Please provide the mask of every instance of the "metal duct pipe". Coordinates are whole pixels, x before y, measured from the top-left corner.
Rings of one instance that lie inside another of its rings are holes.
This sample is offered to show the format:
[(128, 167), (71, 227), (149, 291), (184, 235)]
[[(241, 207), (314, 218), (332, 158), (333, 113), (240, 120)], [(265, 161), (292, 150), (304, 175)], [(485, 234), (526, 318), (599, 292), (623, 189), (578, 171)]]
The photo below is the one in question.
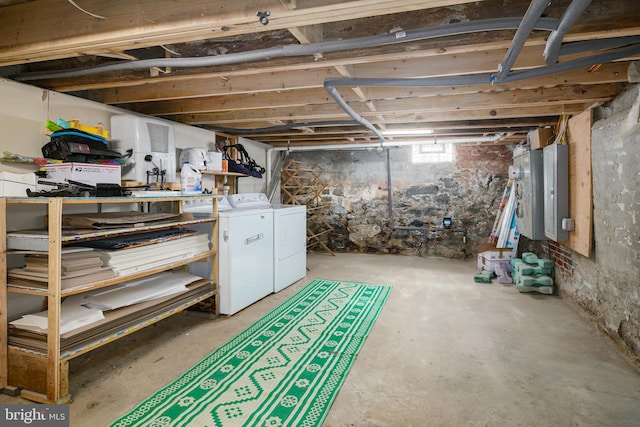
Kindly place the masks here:
[(362, 117), (346, 103), (346, 101), (341, 97), (336, 88), (327, 84), (327, 81), (325, 81), (324, 86), (328, 93), (341, 108), (350, 116), (355, 120), (373, 132), (380, 140), (382, 142), (384, 141), (384, 137), (380, 131), (370, 122)]
[(596, 51), (600, 50), (616, 48), (640, 43), (640, 36), (626, 36), (622, 37), (618, 37), (605, 39), (598, 39), (586, 41), (568, 43), (561, 45), (559, 55), (560, 56), (575, 54), (591, 51)]
[(488, 78), (484, 76), (463, 76), (459, 77), (443, 77), (421, 78), (338, 78), (324, 80), (324, 87), (337, 104), (352, 118), (370, 130), (379, 138), (381, 142), (385, 141), (384, 137), (380, 131), (371, 123), (362, 117), (354, 110), (349, 106), (336, 89), (337, 86), (346, 87), (369, 86), (405, 87), (414, 86), (418, 87), (427, 86), (450, 86), (465, 85), (484, 84), (489, 82)]
[(344, 120), (294, 123), (269, 127), (248, 129), (239, 129), (211, 126), (206, 126), (208, 128), (231, 134), (255, 133), (281, 130), (307, 126), (338, 125), (361, 125), (372, 131), (381, 141), (385, 140), (381, 132), (371, 123), (365, 119), (349, 106), (336, 89), (338, 87), (375, 86), (400, 87), (409, 87), (432, 86), (436, 87), (485, 84), (490, 82), (489, 76), (454, 76), (452, 77), (412, 78), (334, 78), (325, 80), (324, 87), (337, 104), (355, 120), (351, 121)]
[(551, 33), (548, 37), (543, 55), (547, 65), (555, 64), (558, 60), (559, 54), (564, 36), (574, 24), (578, 18), (590, 4), (592, 0), (574, 0), (567, 8), (560, 20), (557, 30), (551, 32)]
[(522, 21), (515, 34), (511, 44), (502, 62), (498, 66), (498, 72), (495, 78), (496, 83), (501, 83), (510, 71), (521, 50), (530, 34), (535, 27), (542, 14), (549, 4), (549, 0), (534, 0), (529, 6)]
[[(624, 45), (624, 47), (619, 48), (591, 56), (554, 64), (511, 73), (504, 78), (505, 83), (527, 79), (547, 76), (597, 64), (605, 63), (640, 54), (640, 43), (627, 45), (631, 42), (636, 42), (640, 40), (640, 36), (632, 36), (623, 38), (598, 41), (580, 42), (580, 46), (575, 48), (577, 52), (587, 51), (589, 44), (595, 48), (606, 47), (605, 44), (610, 44), (611, 46)], [(485, 84), (489, 82), (489, 76), (453, 76), (451, 77), (403, 78), (344, 78), (326, 79), (325, 86), (353, 87), (358, 86), (383, 86), (396, 87), (425, 86), (442, 87), (460, 85), (470, 85)], [(566, 47), (570, 49), (571, 44)]]
[[(437, 86), (468, 85), (483, 84), (488, 82), (489, 78), (485, 76), (463, 76), (457, 77), (407, 78), (351, 78), (327, 79), (324, 85), (336, 102), (357, 122), (365, 126), (376, 134), (384, 145), (384, 139), (380, 131), (354, 111), (337, 92), (336, 87), (375, 86)], [(640, 54), (640, 44), (635, 44), (593, 56), (518, 72), (512, 73), (505, 77), (504, 82), (512, 82), (545, 76), (612, 61), (634, 55)], [(330, 146), (334, 149), (347, 149), (343, 146)], [(369, 148), (380, 146), (380, 143), (373, 143)], [(357, 144), (357, 148), (368, 148), (363, 144)], [(636, 41), (632, 36), (627, 40)], [(239, 129), (238, 133), (245, 131)], [(591, 43), (598, 43), (597, 40)], [(358, 149), (354, 147), (350, 149)]]
[[(370, 123), (357, 114), (340, 96), (335, 87), (340, 86), (441, 86), (470, 85), (487, 83), (488, 78), (481, 76), (463, 76), (457, 77), (409, 78), (394, 79), (390, 78), (355, 78), (327, 79), (324, 85), (336, 102), (354, 119), (373, 131), (384, 144), (384, 139), (381, 133)], [(503, 82), (511, 82), (550, 75), (584, 67), (588, 67), (596, 64), (609, 62), (640, 53), (640, 45), (633, 45), (609, 51), (601, 54), (523, 71), (508, 74), (503, 77)]]
[(355, 120), (344, 120), (294, 123), (261, 128), (241, 129), (228, 128), (215, 126), (205, 126), (207, 128), (230, 134), (236, 134), (257, 133), (290, 129), (297, 127), (335, 125), (363, 125), (373, 132), (383, 142), (384, 137), (378, 129), (349, 106), (336, 89), (336, 87), (374, 86), (401, 87), (423, 87), (432, 86), (436, 87), (486, 84), (490, 82), (489, 76), (454, 76), (450, 77), (414, 78), (339, 78), (325, 79), (324, 88), (339, 106)]
[[(208, 67), (285, 57), (312, 55), (343, 50), (382, 46), (426, 39), (484, 31), (512, 29), (518, 28), (521, 18), (498, 18), (452, 24), (430, 28), (395, 32), (376, 36), (356, 38), (357, 39), (315, 43), (304, 45), (289, 45), (238, 53), (205, 57), (179, 58), (161, 58), (121, 62), (84, 69), (63, 71), (26, 73), (12, 77), (16, 80), (25, 81), (44, 79), (76, 77), (90, 75), (102, 72), (129, 70), (157, 67)], [(558, 19), (544, 18), (535, 23), (536, 29), (551, 31), (556, 30)]]
[(573, 70), (579, 68), (590, 67), (594, 65), (611, 62), (616, 60), (635, 55), (640, 54), (640, 44), (637, 44), (616, 49), (592, 56), (554, 64), (527, 70), (520, 71), (512, 73), (505, 78), (504, 82), (506, 83), (555, 74)]
[(208, 125), (203, 127), (212, 130), (230, 134), (237, 134), (258, 133), (285, 130), (301, 127), (311, 127), (337, 125), (345, 126), (354, 125), (360, 125), (359, 121), (351, 120), (336, 120), (332, 121), (302, 122), (258, 128), (230, 128)]

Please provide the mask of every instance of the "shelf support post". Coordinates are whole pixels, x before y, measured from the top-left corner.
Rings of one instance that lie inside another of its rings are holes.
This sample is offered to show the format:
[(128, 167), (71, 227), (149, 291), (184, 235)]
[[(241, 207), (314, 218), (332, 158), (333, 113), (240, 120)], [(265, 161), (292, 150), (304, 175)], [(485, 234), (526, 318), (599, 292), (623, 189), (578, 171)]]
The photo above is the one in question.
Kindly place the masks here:
[(48, 250), (48, 320), (47, 343), (47, 376), (46, 393), (48, 401), (55, 402), (60, 401), (61, 367), (60, 340), (61, 296), (61, 279), (60, 275), (61, 267), (62, 216), (63, 202), (62, 197), (51, 197), (48, 201), (48, 231), (49, 235)]
[(0, 218), (4, 218), (0, 223), (0, 263), (3, 267), (0, 276), (0, 389), (3, 390), (8, 386), (8, 321), (7, 311), (8, 307), (7, 298), (6, 264), (7, 258), (6, 235), (7, 230), (6, 223), (6, 200), (4, 197), (0, 199)]

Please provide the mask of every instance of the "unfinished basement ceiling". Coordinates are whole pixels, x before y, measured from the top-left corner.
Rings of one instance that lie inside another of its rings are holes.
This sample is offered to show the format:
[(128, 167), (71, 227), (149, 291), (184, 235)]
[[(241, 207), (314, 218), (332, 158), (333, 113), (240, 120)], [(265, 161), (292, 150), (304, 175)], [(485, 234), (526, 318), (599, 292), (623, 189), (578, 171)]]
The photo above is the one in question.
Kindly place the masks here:
[[(574, 114), (614, 98), (626, 85), (629, 62), (640, 57), (640, 11), (637, 0), (562, 0), (543, 3), (517, 0), (405, 0), (401, 1), (279, 0), (256, 1), (132, 0), (6, 0), (0, 2), (0, 76), (139, 112), (209, 129), (219, 129), (277, 146), (379, 142), (383, 130), (421, 127), (435, 130), (431, 138), (491, 136), (502, 133), (499, 143), (521, 142), (532, 127), (556, 124), (561, 114)], [(557, 28), (568, 8), (579, 11), (565, 36), (557, 63), (545, 64), (545, 39)], [(182, 63), (138, 62), (164, 58), (199, 58), (187, 67)], [(457, 34), (431, 38), (420, 36), (435, 29), (453, 30)], [(515, 38), (517, 26), (529, 20), (535, 29), (530, 33), (521, 28)], [(499, 64), (508, 65), (507, 50), (512, 51), (513, 66), (499, 73)], [(116, 70), (100, 70), (95, 67), (119, 63)], [(479, 29), (465, 34), (466, 26), (476, 23)], [(521, 37), (525, 42), (521, 49), (511, 43)], [(79, 71), (68, 76), (59, 71)]]

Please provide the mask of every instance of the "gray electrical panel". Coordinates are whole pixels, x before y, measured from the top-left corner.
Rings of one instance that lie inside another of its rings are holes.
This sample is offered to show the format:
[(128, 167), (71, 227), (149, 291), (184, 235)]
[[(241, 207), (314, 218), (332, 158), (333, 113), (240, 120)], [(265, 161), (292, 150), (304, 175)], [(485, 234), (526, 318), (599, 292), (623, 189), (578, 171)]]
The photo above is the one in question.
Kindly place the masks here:
[(553, 144), (543, 148), (543, 169), (544, 203), (544, 232), (546, 237), (555, 241), (563, 241), (568, 240), (569, 236), (568, 231), (564, 230), (562, 226), (562, 219), (569, 217), (568, 178), (568, 145), (564, 144)]
[(512, 176), (515, 180), (516, 212), (516, 225), (519, 233), (533, 240), (547, 240), (544, 229), (543, 172), (543, 153), (540, 149), (533, 151), (529, 151), (514, 157), (514, 164), (512, 168)]

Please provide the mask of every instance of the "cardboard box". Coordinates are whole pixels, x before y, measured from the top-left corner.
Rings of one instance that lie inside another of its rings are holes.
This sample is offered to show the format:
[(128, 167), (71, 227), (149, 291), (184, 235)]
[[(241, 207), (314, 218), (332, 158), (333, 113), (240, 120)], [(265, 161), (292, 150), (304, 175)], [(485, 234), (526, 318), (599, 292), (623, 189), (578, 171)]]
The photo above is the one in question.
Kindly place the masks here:
[(530, 132), (528, 136), (531, 146), (531, 150), (538, 150), (543, 148), (553, 143), (554, 141), (554, 132), (553, 128), (548, 127), (546, 128), (539, 128), (534, 131)]
[(49, 180), (62, 183), (71, 180), (94, 186), (99, 183), (121, 184), (121, 169), (120, 165), (95, 164), (83, 163), (62, 163), (58, 164), (49, 164), (42, 167), (48, 172)]
[(34, 191), (36, 190), (36, 183), (37, 179), (35, 173), (25, 173), (23, 174), (7, 172), (0, 172), (0, 197), (27, 197), (27, 189)]
[(496, 244), (494, 243), (486, 243), (482, 242), (478, 244), (477, 254), (478, 253), (479, 254), (480, 253), (496, 249)]
[(502, 262), (509, 262), (513, 257), (513, 248), (495, 248), (488, 251), (482, 252), (478, 254), (478, 270), (484, 270), (494, 272), (496, 265)]

